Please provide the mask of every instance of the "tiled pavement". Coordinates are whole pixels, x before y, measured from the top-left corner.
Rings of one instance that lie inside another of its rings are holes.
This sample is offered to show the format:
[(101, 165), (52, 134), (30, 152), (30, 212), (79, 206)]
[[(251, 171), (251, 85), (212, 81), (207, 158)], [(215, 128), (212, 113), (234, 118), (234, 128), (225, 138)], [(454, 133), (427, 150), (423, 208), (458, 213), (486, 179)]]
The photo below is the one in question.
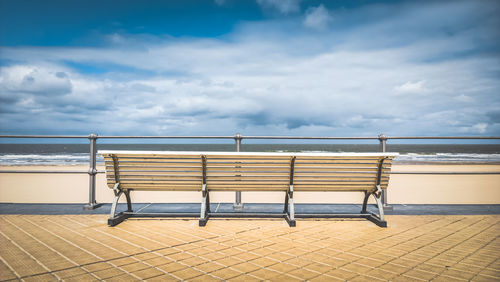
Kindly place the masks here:
[(145, 280), (158, 281), (181, 280), (206, 281), (216, 280), (247, 281), (260, 280), (283, 281), (307, 280), (314, 281), (334, 281), (339, 280), (362, 281), (386, 280), (399, 281), (429, 280), (438, 281), (500, 281), (500, 215), (387, 215), (389, 228), (380, 228), (367, 220), (298, 220), (296, 228), (290, 228), (284, 220), (220, 219), (211, 219), (206, 227), (200, 228), (196, 220), (169, 219), (130, 219), (113, 228), (106, 226), (106, 215), (0, 215), (0, 280), (21, 279), (27, 281), (74, 280), (78, 281), (97, 280)]

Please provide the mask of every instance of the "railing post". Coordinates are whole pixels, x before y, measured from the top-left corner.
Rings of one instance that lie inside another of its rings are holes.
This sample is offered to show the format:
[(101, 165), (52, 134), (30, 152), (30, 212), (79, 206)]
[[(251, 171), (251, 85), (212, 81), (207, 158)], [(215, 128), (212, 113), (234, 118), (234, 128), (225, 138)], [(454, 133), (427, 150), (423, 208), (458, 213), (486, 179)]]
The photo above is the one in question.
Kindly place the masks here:
[(97, 170), (96, 167), (96, 160), (97, 148), (96, 143), (98, 135), (92, 132), (88, 137), (90, 144), (90, 153), (89, 168), (88, 172), (89, 176), (89, 200), (88, 204), (84, 206), (84, 210), (92, 210), (100, 206), (96, 201), (95, 191)]
[[(235, 198), (235, 202), (233, 206), (233, 209), (236, 210), (243, 210), (243, 205), (241, 199), (241, 191), (236, 191)], [(240, 133), (236, 133), (234, 137), (235, 141), (235, 146), (236, 152), (240, 152), (241, 148), (241, 142), (243, 138), (241, 134)]]
[[(393, 209), (393, 207), (388, 204), (387, 199), (387, 191), (386, 189), (382, 189), (382, 202), (384, 211), (392, 211)], [(378, 137), (380, 143), (379, 147), (381, 152), (386, 152), (386, 142), (388, 138), (389, 137), (382, 133)]]

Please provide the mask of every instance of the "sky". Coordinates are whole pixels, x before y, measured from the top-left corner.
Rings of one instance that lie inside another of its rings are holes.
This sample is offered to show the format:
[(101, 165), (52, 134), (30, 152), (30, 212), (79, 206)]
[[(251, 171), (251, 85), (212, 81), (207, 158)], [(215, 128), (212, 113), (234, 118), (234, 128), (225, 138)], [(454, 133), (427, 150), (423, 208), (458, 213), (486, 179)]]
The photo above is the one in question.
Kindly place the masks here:
[(50, 0), (44, 1), (0, 0), (0, 134), (87, 134), (95, 132), (101, 135), (233, 135), (238, 132), (248, 135), (325, 136), (375, 136), (382, 133), (392, 136), (500, 136), (500, 5), (500, 1), (394, 1), (258, 0), (172, 1)]

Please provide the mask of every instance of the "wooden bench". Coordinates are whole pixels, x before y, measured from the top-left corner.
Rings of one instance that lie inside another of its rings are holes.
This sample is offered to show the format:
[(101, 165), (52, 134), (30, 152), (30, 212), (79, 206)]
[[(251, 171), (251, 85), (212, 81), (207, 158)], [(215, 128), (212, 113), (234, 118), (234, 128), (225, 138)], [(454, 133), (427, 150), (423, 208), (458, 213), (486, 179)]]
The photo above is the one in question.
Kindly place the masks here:
[[(115, 193), (108, 224), (113, 227), (129, 217), (153, 217), (160, 216), (181, 217), (200, 216), (199, 225), (205, 226), (209, 217), (284, 217), (291, 227), (296, 226), (295, 218), (318, 217), (358, 217), (365, 218), (382, 227), (387, 226), (381, 201), (381, 189), (387, 189), (392, 160), (398, 153), (264, 153), (236, 152), (179, 152), (157, 151), (98, 151), (105, 158), (107, 184)], [(210, 211), (209, 191), (285, 191), (284, 208), (283, 213), (249, 213), (245, 212), (225, 213), (214, 213)], [(298, 191), (357, 191), (365, 193), (361, 213), (357, 214), (295, 214), (293, 194)], [(130, 191), (160, 191), (201, 191), (202, 197), (200, 213), (133, 213)], [(367, 213), (367, 203), (371, 194), (375, 198), (379, 214)], [(123, 193), (127, 198), (127, 211), (116, 214), (117, 203)]]

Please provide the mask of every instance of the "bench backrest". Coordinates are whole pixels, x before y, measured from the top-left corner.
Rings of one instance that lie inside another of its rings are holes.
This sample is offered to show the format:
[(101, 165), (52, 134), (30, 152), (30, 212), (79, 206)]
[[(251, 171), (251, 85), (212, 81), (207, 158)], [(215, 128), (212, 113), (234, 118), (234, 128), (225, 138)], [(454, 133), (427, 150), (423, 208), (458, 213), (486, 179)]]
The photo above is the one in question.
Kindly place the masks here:
[(392, 160), (398, 153), (238, 153), (214, 152), (155, 152), (133, 151), (99, 151), (105, 158), (107, 181), (108, 187), (113, 188), (115, 183), (119, 181), (121, 189), (140, 190), (200, 190), (205, 182), (209, 191), (285, 191), (289, 189), (289, 185), (293, 183), (295, 191), (372, 191), (379, 182), (382, 189), (387, 189)]
[(351, 155), (347, 156), (297, 156), (295, 161), (294, 172), (294, 190), (297, 191), (340, 190), (353, 191), (368, 191), (373, 190), (378, 180), (380, 176), (380, 185), (382, 189), (386, 189), (388, 185), (389, 177), (393, 156), (387, 155), (380, 156), (376, 155), (358, 155), (356, 156)]

